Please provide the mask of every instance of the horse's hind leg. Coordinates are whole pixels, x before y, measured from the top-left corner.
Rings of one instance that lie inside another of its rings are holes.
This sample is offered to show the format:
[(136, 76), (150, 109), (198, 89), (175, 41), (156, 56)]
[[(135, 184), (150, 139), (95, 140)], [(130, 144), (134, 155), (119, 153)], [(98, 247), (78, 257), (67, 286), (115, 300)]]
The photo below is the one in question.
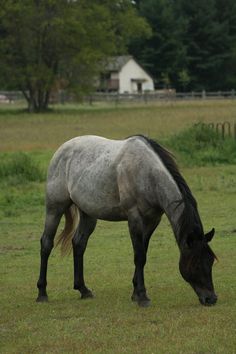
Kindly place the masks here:
[(84, 279), (83, 262), (83, 258), (86, 248), (89, 237), (95, 229), (96, 223), (96, 219), (93, 218), (84, 213), (85, 212), (80, 211), (80, 221), (77, 229), (72, 241), (73, 247), (74, 269), (74, 289), (79, 290), (81, 294), (81, 299), (93, 297), (92, 292), (86, 287)]
[(40, 254), (41, 258), (40, 273), (39, 278), (37, 284), (38, 289), (38, 293), (37, 302), (41, 302), (49, 300), (46, 292), (47, 280), (46, 281), (47, 275), (47, 269), (48, 259), (54, 244), (54, 238), (61, 218), (63, 213), (55, 209), (47, 210), (46, 215), (45, 226), (43, 234), (41, 238), (41, 250)]

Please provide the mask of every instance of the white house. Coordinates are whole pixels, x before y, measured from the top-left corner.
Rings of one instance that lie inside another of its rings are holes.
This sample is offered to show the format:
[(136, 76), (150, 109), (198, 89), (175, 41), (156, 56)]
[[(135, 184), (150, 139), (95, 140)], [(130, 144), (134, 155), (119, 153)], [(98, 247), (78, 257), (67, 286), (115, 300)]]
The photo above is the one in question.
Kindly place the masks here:
[(99, 90), (108, 92), (131, 93), (140, 93), (154, 90), (154, 83), (152, 78), (135, 60), (132, 56), (127, 55), (123, 56), (114, 57), (110, 58), (104, 66), (104, 71), (101, 75)]

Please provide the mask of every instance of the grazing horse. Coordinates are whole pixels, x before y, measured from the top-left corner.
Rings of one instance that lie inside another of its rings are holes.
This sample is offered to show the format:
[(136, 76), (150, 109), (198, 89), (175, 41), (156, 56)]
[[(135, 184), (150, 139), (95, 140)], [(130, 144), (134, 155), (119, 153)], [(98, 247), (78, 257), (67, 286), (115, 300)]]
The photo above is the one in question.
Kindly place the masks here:
[(146, 261), (146, 255), (150, 238), (160, 221), (163, 213), (167, 215), (173, 230), (180, 252), (179, 270), (182, 276), (191, 286), (197, 295), (201, 304), (206, 305), (214, 305), (217, 300), (212, 279), (212, 267), (216, 257), (208, 244), (214, 236), (214, 229), (205, 235), (198, 211), (196, 202), (186, 182), (180, 173), (172, 155), (155, 141), (141, 135), (136, 135), (123, 140), (111, 140), (96, 136), (85, 136), (77, 137), (65, 143), (56, 151), (49, 166), (46, 193), (46, 215), (45, 226), (41, 241), (41, 261), (40, 274), (37, 286), (39, 291), (37, 301), (47, 301), (46, 280), (48, 258), (54, 244), (54, 239), (61, 217), (65, 214), (65, 227), (58, 241), (65, 251), (70, 244), (72, 239), (74, 266), (74, 289), (79, 290), (82, 298), (94, 297), (92, 293), (85, 285), (83, 267), (83, 258), (89, 237), (95, 229), (97, 219), (112, 221), (122, 221), (127, 220), (133, 247), (135, 269), (133, 279), (133, 291), (132, 300), (137, 302), (141, 306), (148, 306), (150, 301), (147, 295), (144, 280), (144, 268)]

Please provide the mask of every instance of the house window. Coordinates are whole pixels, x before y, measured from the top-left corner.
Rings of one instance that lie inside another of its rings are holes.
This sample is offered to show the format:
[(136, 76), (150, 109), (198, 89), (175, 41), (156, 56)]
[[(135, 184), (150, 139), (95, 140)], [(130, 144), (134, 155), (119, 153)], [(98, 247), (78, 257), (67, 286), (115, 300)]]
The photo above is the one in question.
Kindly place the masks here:
[(100, 76), (100, 84), (99, 91), (106, 92), (117, 92), (119, 89), (119, 79), (117, 78), (111, 78), (115, 76), (113, 75), (112, 77), (112, 73), (102, 73)]

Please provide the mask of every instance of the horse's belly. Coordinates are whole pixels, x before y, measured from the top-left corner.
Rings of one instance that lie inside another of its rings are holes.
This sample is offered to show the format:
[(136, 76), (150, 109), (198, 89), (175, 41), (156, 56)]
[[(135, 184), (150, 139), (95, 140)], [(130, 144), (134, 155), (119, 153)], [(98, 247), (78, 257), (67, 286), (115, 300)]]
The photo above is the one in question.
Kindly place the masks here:
[(75, 187), (71, 193), (71, 198), (74, 203), (83, 211), (87, 214), (97, 219), (113, 221), (117, 221), (126, 220), (127, 216), (125, 211), (120, 204), (119, 194), (117, 188), (107, 188), (104, 185), (103, 188), (93, 188), (92, 183), (88, 189), (88, 185), (85, 189), (81, 186), (75, 189)]
[(87, 197), (86, 201), (81, 198), (74, 198), (72, 199), (79, 208), (80, 209), (87, 214), (97, 219), (112, 221), (119, 221), (126, 220), (127, 218), (126, 212), (118, 205), (113, 204), (109, 203), (102, 203), (104, 202), (97, 203)]

